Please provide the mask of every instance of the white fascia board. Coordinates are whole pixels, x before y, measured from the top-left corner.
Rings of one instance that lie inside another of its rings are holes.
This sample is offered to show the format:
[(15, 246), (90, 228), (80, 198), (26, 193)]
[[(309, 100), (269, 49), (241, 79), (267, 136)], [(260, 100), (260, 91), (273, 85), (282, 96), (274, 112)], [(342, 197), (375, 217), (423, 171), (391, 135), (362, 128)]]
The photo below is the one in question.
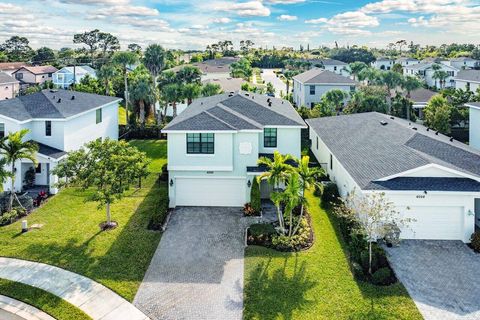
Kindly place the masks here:
[(302, 125), (298, 124), (300, 125), (267, 125), (263, 127), (265, 128), (308, 128), (308, 126), (306, 125)]
[[(366, 194), (379, 193), (385, 193), (388, 197), (388, 194), (397, 195), (411, 195), (424, 194), (424, 191), (420, 190), (385, 190), (380, 189), (376, 190), (362, 190), (362, 192)], [(461, 195), (474, 196), (478, 197), (480, 194), (480, 192), (464, 191), (432, 191), (426, 190), (428, 195), (441, 195), (443, 194), (451, 196), (457, 196)]]
[(170, 133), (174, 134), (176, 133), (180, 134), (191, 133), (236, 133), (239, 131), (229, 130), (171, 130), (167, 129), (165, 130), (161, 130), (161, 133), (165, 133), (169, 134)]
[(377, 181), (385, 181), (404, 176), (408, 174), (413, 173), (424, 170), (424, 169), (433, 168), (439, 169), (447, 172), (451, 173), (480, 182), (480, 177), (449, 168), (436, 164), (432, 163), (402, 172), (389, 176), (374, 180)]
[(334, 86), (342, 86), (340, 85), (348, 86), (353, 86), (351, 85), (357, 86), (358, 84), (354, 82), (346, 83), (322, 83), (308, 82), (303, 83), (306, 85), (317, 85)]
[(480, 81), (473, 80), (469, 80), (458, 78), (454, 78), (455, 81), (465, 82), (474, 83), (480, 83)]
[(168, 166), (167, 170), (178, 171), (227, 171), (233, 171), (233, 166)]
[(471, 104), (466, 103), (468, 104), (465, 104), (465, 106), (471, 108), (480, 110), (480, 106), (476, 106)]

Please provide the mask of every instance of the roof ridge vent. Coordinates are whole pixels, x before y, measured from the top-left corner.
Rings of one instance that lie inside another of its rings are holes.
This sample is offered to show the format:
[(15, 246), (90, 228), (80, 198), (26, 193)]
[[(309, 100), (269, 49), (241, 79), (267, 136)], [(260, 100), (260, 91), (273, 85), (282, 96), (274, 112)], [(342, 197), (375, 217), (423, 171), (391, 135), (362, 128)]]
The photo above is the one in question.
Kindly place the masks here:
[(71, 98), (71, 100), (75, 100), (75, 95), (72, 95)]
[(61, 98), (59, 98), (57, 102), (57, 103), (61, 103)]
[(380, 120), (380, 124), (383, 126), (385, 126), (389, 123), (388, 122), (383, 120), (381, 122)]

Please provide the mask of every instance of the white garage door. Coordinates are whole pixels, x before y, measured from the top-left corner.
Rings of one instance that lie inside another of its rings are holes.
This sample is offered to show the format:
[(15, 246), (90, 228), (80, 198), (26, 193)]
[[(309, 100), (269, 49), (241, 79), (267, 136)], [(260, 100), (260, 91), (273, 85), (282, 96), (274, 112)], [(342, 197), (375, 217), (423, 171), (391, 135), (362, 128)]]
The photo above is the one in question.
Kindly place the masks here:
[(412, 207), (408, 210), (405, 208), (400, 208), (400, 212), (404, 213), (405, 216), (416, 220), (409, 223), (409, 227), (404, 229), (402, 232), (401, 237), (405, 239), (421, 239), (444, 240), (463, 240), (464, 236), (463, 228), (464, 220), (463, 207), (456, 206), (454, 207)]
[(176, 188), (175, 193), (177, 206), (223, 206), (242, 207), (245, 203), (246, 183), (246, 179), (235, 179), (227, 178), (223, 179), (219, 178), (180, 178), (176, 177)]

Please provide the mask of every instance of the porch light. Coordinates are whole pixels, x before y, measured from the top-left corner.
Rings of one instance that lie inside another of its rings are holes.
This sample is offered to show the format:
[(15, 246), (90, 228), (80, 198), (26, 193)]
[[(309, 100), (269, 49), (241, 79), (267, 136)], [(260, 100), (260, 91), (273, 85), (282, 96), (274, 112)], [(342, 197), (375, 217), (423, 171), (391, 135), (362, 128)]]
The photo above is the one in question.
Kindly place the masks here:
[(247, 185), (249, 189), (251, 186), (252, 185), (250, 180), (248, 180)]
[(173, 179), (170, 179), (169, 185), (171, 186), (169, 187), (173, 187), (174, 181), (173, 183)]

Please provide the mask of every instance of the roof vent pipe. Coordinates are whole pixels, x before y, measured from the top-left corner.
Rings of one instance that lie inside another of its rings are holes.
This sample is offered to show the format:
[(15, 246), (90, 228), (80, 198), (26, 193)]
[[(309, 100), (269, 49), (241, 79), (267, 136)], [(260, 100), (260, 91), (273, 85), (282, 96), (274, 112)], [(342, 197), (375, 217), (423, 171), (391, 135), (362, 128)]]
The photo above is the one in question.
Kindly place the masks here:
[(61, 98), (59, 98), (57, 102), (57, 103), (61, 103)]
[(454, 138), (452, 136), (450, 139), (450, 142), (453, 142), (454, 140)]
[(438, 135), (439, 133), (439, 131), (437, 131), (436, 130), (435, 135)]
[(272, 102), (269, 102), (268, 105), (270, 108), (272, 106)]
[(389, 123), (385, 121), (384, 121), (380, 121), (380, 124), (383, 126), (385, 126)]
[(75, 100), (75, 96), (73, 95), (72, 94), (71, 100)]

